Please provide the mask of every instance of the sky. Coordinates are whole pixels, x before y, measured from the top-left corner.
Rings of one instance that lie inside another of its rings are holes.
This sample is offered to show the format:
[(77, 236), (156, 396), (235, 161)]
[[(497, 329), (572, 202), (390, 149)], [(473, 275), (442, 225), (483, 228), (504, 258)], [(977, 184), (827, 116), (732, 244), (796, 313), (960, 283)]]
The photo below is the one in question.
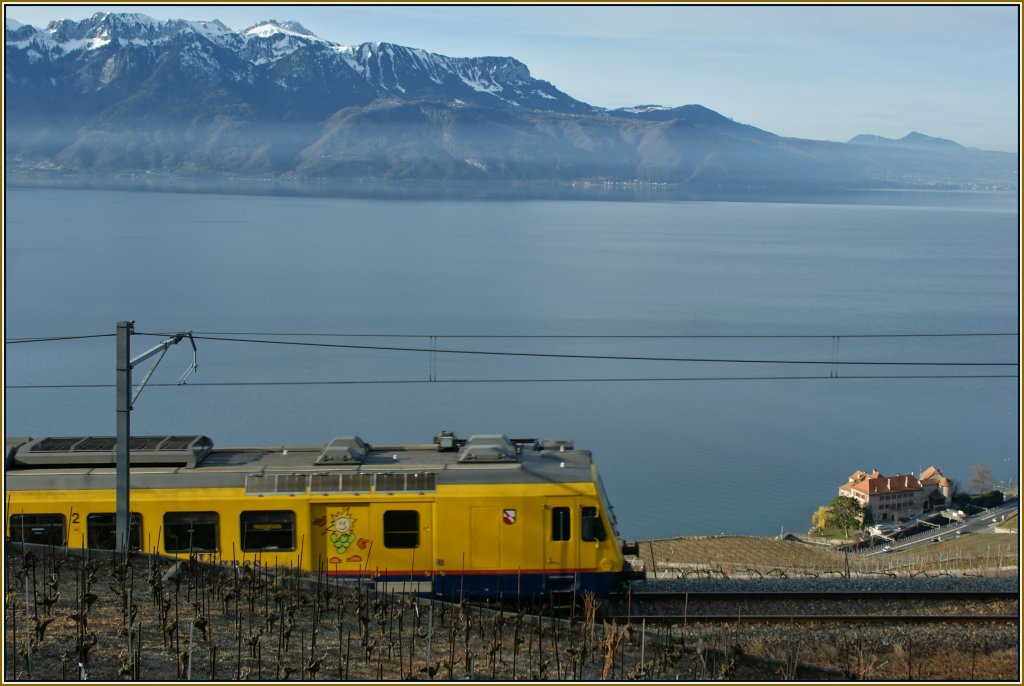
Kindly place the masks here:
[(321, 5), (240, 4), (116, 5), (4, 3), (5, 17), (41, 28), (54, 19), (84, 19), (97, 12), (139, 12), (158, 19), (218, 19), (237, 31), (268, 18), (297, 21), (322, 39), (346, 45), (384, 41), (456, 57), (511, 56), (527, 64), (533, 77), (548, 81), (567, 94), (592, 105), (613, 108), (642, 104), (701, 104), (735, 120), (784, 136), (841, 142), (863, 133), (898, 139), (913, 131), (988, 150), (1019, 151), (1020, 131), (1020, 7), (1016, 5), (633, 5)]

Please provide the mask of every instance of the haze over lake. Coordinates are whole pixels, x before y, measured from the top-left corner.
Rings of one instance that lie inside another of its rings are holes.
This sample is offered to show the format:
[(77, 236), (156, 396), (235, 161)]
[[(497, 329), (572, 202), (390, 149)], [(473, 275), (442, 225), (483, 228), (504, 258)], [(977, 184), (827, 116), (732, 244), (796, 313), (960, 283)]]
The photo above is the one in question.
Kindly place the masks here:
[[(192, 357), (187, 343), (170, 349), (150, 384), (142, 394), (132, 415), (133, 434), (207, 434), (218, 445), (324, 444), (335, 436), (356, 434), (369, 442), (427, 442), (440, 431), (574, 439), (577, 447), (593, 451), (626, 538), (729, 532), (767, 535), (809, 529), (811, 516), (857, 468), (904, 474), (933, 464), (966, 485), (972, 463), (987, 463), (998, 480), (1018, 482), (1018, 367), (1018, 336), (863, 337), (867, 334), (985, 334), (1018, 332), (1019, 220), (1015, 196), (971, 193), (860, 193), (816, 203), (565, 200), (412, 200), (8, 188), (6, 192), (5, 338), (112, 334), (118, 320), (135, 320), (137, 333), (197, 332), (199, 370), (185, 387), (173, 385)], [(114, 339), (108, 338), (6, 345), (5, 436), (114, 434)], [(131, 343), (135, 355), (162, 339), (138, 334)], [(241, 338), (319, 344), (306, 346), (215, 340)], [(22, 388), (107, 383), (101, 388)]]

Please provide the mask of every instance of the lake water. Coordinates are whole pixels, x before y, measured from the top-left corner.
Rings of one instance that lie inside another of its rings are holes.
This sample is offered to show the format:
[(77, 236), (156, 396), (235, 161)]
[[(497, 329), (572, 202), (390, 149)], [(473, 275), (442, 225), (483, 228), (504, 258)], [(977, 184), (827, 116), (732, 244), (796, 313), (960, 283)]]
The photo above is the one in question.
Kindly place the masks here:
[[(851, 194), (845, 203), (534, 200), (400, 200), (8, 188), (5, 197), (5, 338), (112, 334), (118, 320), (135, 320), (137, 333), (197, 332), (199, 370), (185, 387), (173, 385), (192, 357), (187, 342), (170, 350), (132, 412), (133, 434), (207, 434), (219, 445), (322, 444), (339, 435), (357, 434), (370, 442), (427, 442), (440, 430), (570, 439), (594, 453), (625, 536), (638, 538), (727, 532), (767, 535), (809, 529), (811, 515), (857, 469), (904, 473), (934, 464), (965, 485), (974, 463), (987, 463), (997, 478), (1018, 484), (1019, 395), (1016, 366), (849, 365), (835, 362), (1017, 362), (1018, 336), (872, 338), (863, 334), (1010, 333), (1018, 332), (1018, 215), (1015, 197), (975, 194)], [(109, 338), (5, 345), (5, 435), (113, 435), (115, 426), (114, 339)], [(275, 345), (212, 340), (214, 336), (353, 346), (346, 347)], [(139, 335), (132, 338), (133, 356), (162, 339)], [(749, 363), (726, 360), (816, 361), (824, 364)], [(465, 354), (445, 351), (532, 353), (539, 356)], [(1014, 378), (945, 378), (1004, 374)], [(93, 384), (107, 387), (24, 388)]]

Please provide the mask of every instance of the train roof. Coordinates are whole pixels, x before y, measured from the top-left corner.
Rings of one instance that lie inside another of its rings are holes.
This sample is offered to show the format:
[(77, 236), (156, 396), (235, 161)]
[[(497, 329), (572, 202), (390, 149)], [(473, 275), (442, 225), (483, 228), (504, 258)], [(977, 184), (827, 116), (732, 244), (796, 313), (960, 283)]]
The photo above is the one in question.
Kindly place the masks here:
[[(357, 436), (339, 436), (325, 445), (307, 446), (216, 447), (207, 436), (133, 436), (129, 446), (132, 488), (209, 488), (244, 487), (251, 494), (296, 493), (367, 492), (372, 478), (377, 491), (428, 491), (441, 484), (498, 483), (573, 483), (594, 481), (591, 452), (575, 448), (572, 441), (557, 439), (510, 438), (502, 434), (484, 434), (462, 439), (444, 431), (428, 444), (369, 444)], [(114, 489), (116, 474), (115, 438), (109, 437), (6, 438), (5, 485), (8, 490), (89, 489)]]

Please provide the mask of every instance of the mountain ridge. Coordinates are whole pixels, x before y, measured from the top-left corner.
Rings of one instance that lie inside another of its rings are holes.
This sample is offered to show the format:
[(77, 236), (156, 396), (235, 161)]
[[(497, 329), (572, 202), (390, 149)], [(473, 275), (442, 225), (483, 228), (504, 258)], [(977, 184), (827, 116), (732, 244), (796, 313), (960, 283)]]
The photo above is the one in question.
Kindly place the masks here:
[(836, 187), (864, 185), (887, 187), (1016, 187), (1016, 155), (976, 150), (914, 132), (899, 140), (860, 135), (845, 143), (784, 138), (695, 104), (674, 107), (643, 105), (613, 110), (590, 105), (533, 76), (526, 65), (513, 57), (450, 57), (387, 42), (347, 46), (324, 40), (297, 22), (267, 19), (235, 32), (219, 21), (156, 20), (141, 14), (98, 13), (80, 22), (60, 19), (41, 29), (8, 21), (5, 26), (6, 160), (8, 171), (51, 169), (71, 174), (126, 172), (184, 174), (268, 175), (280, 178), (582, 180), (632, 180), (714, 187)]

